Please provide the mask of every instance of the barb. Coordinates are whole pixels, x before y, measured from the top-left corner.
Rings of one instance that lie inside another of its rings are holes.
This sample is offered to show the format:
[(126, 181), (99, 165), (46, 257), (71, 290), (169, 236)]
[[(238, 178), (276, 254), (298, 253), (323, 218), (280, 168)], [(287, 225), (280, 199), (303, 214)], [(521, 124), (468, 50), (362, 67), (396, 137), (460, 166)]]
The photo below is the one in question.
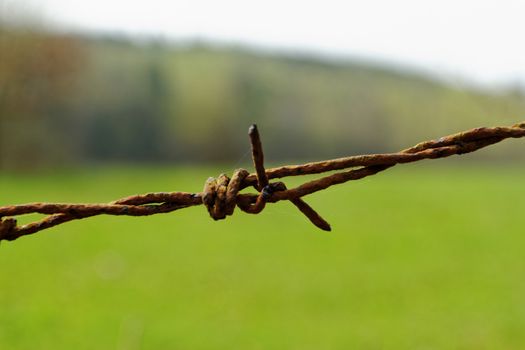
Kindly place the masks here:
[[(508, 138), (518, 138), (525, 137), (525, 122), (508, 127), (478, 128), (421, 143), (396, 153), (362, 155), (296, 165), (289, 165), (265, 170), (261, 140), (256, 126), (252, 125), (249, 130), (255, 173), (250, 173), (243, 169), (236, 170), (231, 179), (225, 174), (207, 180), (202, 192), (197, 193), (177, 192), (168, 192), (152, 193), (127, 197), (105, 204), (33, 203), (0, 207), (0, 240), (11, 241), (69, 221), (105, 214), (110, 215), (144, 216), (171, 212), (192, 206), (204, 204), (213, 219), (219, 220), (233, 214), (235, 207), (239, 207), (242, 211), (253, 214), (260, 213), (268, 203), (273, 203), (283, 200), (290, 200), (315, 226), (330, 232), (330, 225), (301, 198), (331, 186), (373, 175), (399, 164), (429, 159), (441, 158), (469, 153), (496, 143)], [(288, 190), (283, 182), (271, 182), (269, 180), (293, 176), (316, 174), (349, 169), (308, 182)], [(49, 215), (43, 219), (20, 227), (14, 217), (31, 213), (37, 213)], [(259, 193), (255, 194), (241, 194), (240, 191), (252, 185)]]
[[(257, 178), (257, 184), (256, 189), (261, 191), (254, 206), (259, 210), (257, 212), (262, 211), (268, 198), (270, 198), (272, 193), (279, 191), (283, 191), (287, 189), (284, 183), (278, 182), (270, 186), (264, 165), (264, 159), (262, 145), (257, 127), (254, 123), (249, 130), (249, 134), (252, 147), (252, 156)], [(299, 197), (292, 197), (288, 199), (315, 225), (322, 230), (331, 231), (331, 227), (318, 213)]]

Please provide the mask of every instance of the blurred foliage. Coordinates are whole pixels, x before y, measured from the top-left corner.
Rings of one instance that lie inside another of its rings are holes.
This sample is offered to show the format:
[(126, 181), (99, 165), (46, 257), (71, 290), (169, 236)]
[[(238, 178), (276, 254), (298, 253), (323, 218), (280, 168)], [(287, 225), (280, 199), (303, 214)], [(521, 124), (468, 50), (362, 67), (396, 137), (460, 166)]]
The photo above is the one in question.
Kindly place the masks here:
[(84, 60), (81, 46), (76, 40), (69, 37), (43, 34), (33, 30), (0, 28), (0, 168), (23, 167), (23, 168), (39, 166), (75, 157), (67, 150), (74, 142), (67, 134), (72, 122), (69, 117), (67, 106), (73, 92), (70, 87)]
[[(2, 29), (0, 36), (0, 168), (25, 168), (49, 165), (107, 161), (134, 162), (214, 161), (236, 162), (248, 149), (245, 131), (253, 121), (260, 125), (267, 154), (272, 160), (330, 158), (359, 153), (394, 151), (420, 141), (481, 125), (510, 124), (522, 120), (525, 110), (525, 97), (519, 90), (491, 91), (445, 83), (413, 72), (356, 62), (328, 60), (302, 55), (273, 54), (232, 47), (220, 47), (196, 43), (183, 45), (157, 40), (132, 40), (120, 37), (58, 36), (41, 32)], [(521, 156), (509, 142), (474, 157), (480, 158)]]

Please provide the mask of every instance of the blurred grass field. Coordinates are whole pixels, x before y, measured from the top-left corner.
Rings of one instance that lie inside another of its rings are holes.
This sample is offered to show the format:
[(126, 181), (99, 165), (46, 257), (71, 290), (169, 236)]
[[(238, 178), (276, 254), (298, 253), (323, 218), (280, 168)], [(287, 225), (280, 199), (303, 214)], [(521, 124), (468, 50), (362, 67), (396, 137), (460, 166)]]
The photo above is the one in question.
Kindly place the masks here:
[[(256, 216), (240, 213), (218, 223), (210, 219), (202, 206), (148, 218), (98, 217), (74, 222), (0, 245), (0, 349), (478, 349), (522, 349), (525, 345), (525, 238), (523, 234), (525, 203), (522, 168), (487, 166), (455, 167), (446, 161), (402, 166), (370, 178), (341, 185), (305, 198), (333, 225), (331, 234), (316, 229), (288, 202), (268, 206), (262, 214)], [(177, 190), (199, 191), (208, 175), (218, 175), (222, 169), (186, 168), (163, 169), (153, 168), (91, 169), (91, 171), (41, 175), (0, 175), (0, 205), (34, 201), (105, 202), (136, 193)], [(289, 187), (302, 179), (287, 181)]]

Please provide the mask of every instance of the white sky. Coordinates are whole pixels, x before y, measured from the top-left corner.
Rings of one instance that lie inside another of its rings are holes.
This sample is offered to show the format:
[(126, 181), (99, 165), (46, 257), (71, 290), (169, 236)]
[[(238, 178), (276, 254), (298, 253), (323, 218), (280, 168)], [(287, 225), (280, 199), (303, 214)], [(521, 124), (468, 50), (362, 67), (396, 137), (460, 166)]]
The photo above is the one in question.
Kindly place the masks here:
[(525, 0), (444, 0), (436, 1), (414, 0), (345, 0), (302, 1), (270, 0), (255, 2), (244, 0), (165, 0), (30, 0), (46, 18), (78, 28), (159, 35), (176, 38), (201, 38), (243, 43), (269, 48), (281, 48), (372, 59), (417, 67), (421, 69), (490, 84), (525, 82)]

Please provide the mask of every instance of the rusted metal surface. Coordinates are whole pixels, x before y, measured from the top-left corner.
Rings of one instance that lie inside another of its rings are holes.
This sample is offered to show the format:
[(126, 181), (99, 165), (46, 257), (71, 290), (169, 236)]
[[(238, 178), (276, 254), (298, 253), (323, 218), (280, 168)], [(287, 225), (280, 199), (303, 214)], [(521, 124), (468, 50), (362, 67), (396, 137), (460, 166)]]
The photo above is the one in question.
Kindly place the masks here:
[[(219, 220), (233, 214), (235, 207), (239, 207), (244, 212), (255, 214), (260, 213), (268, 203), (273, 203), (283, 200), (290, 200), (315, 226), (330, 232), (330, 225), (301, 198), (334, 185), (376, 174), (398, 164), (413, 162), (425, 159), (434, 159), (469, 153), (509, 138), (518, 138), (525, 137), (525, 121), (514, 126), (506, 127), (478, 128), (421, 143), (397, 153), (362, 155), (296, 165), (290, 165), (265, 170), (261, 139), (256, 126), (252, 125), (249, 131), (255, 173), (249, 174), (247, 170), (241, 169), (236, 170), (231, 179), (225, 174), (207, 180), (202, 193), (176, 192), (162, 192), (131, 196), (106, 204), (33, 203), (0, 207), (0, 240), (13, 240), (69, 221), (103, 214), (112, 215), (144, 216), (170, 212), (187, 207), (204, 204), (213, 219)], [(272, 179), (350, 169), (308, 182), (288, 190), (283, 182), (269, 182)], [(18, 225), (14, 217), (32, 213), (48, 214), (44, 219), (25, 225)], [(239, 194), (240, 191), (252, 185), (259, 194)]]

